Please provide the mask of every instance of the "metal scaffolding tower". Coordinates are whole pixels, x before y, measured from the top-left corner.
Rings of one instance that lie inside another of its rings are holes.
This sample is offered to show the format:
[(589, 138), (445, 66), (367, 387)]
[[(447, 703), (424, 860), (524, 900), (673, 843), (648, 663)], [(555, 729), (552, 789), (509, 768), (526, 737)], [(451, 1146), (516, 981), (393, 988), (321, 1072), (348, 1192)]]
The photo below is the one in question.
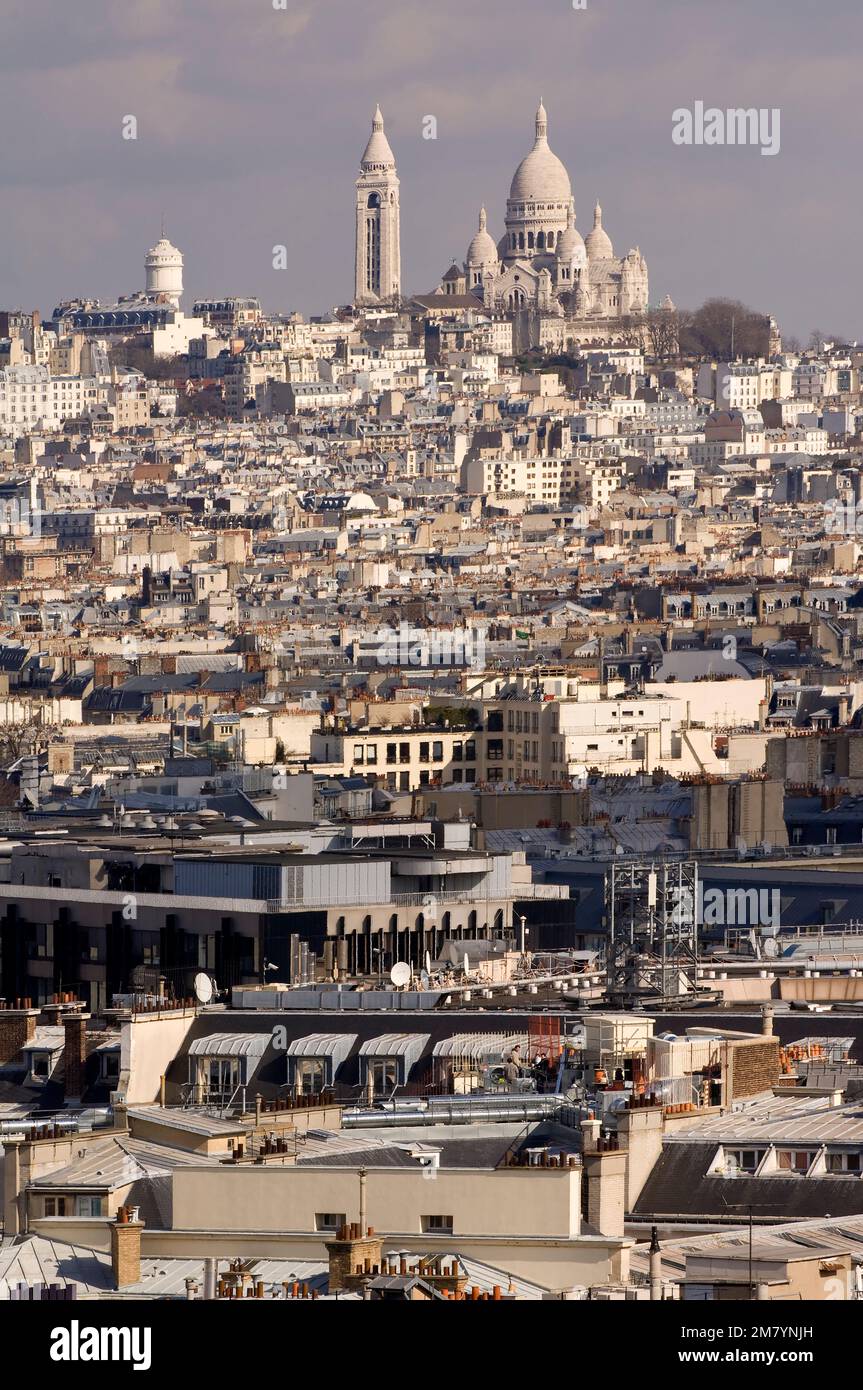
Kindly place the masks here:
[(631, 860), (612, 864), (605, 877), (606, 917), (608, 928), (607, 969), (607, 995), (612, 1006), (626, 1008), (642, 1003), (677, 1000), (696, 990), (698, 953), (698, 866), (696, 861)]

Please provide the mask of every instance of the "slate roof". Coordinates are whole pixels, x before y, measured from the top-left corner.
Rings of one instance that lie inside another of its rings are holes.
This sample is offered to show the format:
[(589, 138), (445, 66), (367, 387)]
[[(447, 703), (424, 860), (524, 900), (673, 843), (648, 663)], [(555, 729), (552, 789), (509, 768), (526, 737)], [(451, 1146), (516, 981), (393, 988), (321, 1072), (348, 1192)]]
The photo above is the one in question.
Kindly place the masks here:
[(633, 1208), (633, 1215), (656, 1220), (681, 1216), (698, 1216), (707, 1221), (712, 1217), (747, 1216), (750, 1203), (754, 1219), (769, 1217), (777, 1219), (812, 1218), (841, 1215), (863, 1216), (863, 1184), (859, 1177), (829, 1177), (807, 1180), (797, 1175), (760, 1177), (737, 1176), (728, 1177), (707, 1173), (718, 1146), (715, 1141), (684, 1144), (666, 1144)]

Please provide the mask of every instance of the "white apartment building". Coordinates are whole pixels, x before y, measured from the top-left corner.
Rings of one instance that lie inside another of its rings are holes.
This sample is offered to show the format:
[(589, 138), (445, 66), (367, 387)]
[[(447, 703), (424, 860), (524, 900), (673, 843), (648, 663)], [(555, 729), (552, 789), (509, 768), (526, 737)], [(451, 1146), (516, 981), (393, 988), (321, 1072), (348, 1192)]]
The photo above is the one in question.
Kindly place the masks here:
[(474, 458), (462, 464), (461, 485), (469, 494), (491, 496), (520, 495), (532, 502), (558, 506), (562, 501), (573, 497), (576, 485), (576, 464), (569, 458), (532, 456), (527, 458)]
[(801, 427), (794, 429), (785, 429), (767, 430), (765, 437), (765, 451), (772, 454), (804, 453), (810, 455), (822, 455), (828, 453), (828, 431), (820, 427)]
[(0, 430), (16, 439), (34, 430), (57, 430), (64, 420), (84, 415), (105, 399), (105, 392), (95, 377), (52, 376), (46, 366), (16, 366), (0, 370)]
[(619, 459), (578, 459), (573, 465), (576, 486), (575, 495), (577, 501), (590, 507), (601, 507), (606, 505), (612, 494), (621, 486), (623, 479), (623, 464)]

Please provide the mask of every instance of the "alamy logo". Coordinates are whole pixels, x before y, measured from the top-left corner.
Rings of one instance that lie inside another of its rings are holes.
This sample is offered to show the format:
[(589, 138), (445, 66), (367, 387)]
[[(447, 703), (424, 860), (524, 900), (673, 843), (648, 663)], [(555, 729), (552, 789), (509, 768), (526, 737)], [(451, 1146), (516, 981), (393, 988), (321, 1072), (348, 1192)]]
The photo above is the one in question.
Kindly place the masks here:
[(739, 889), (706, 888), (699, 881), (696, 898), (689, 889), (674, 889), (673, 919), (677, 925), (696, 924), (702, 926), (739, 926), (768, 928), (773, 932), (779, 931), (781, 911), (781, 893), (779, 889)]
[(93, 1361), (132, 1362), (134, 1371), (150, 1370), (152, 1329), (139, 1327), (82, 1327), (77, 1320), (72, 1320), (69, 1326), (52, 1329), (51, 1337), (50, 1358), (56, 1362)]
[(15, 536), (30, 536), (41, 539), (42, 531), (42, 512), (39, 506), (32, 506), (27, 498), (0, 499), (0, 534)]
[(442, 629), (418, 629), (402, 621), (397, 631), (392, 631), (381, 644), (377, 653), (378, 664), (382, 666), (442, 667), (457, 666), (482, 667), (485, 662), (485, 631), (466, 628)]
[(703, 101), (696, 101), (692, 110), (685, 108), (677, 108), (672, 115), (672, 139), (676, 145), (739, 145), (760, 146), (762, 156), (774, 156), (780, 151), (780, 108), (705, 108)]
[(824, 506), (824, 529), (826, 534), (839, 534), (849, 536), (863, 536), (863, 508), (859, 507), (853, 499), (845, 500), (835, 498), (829, 500)]

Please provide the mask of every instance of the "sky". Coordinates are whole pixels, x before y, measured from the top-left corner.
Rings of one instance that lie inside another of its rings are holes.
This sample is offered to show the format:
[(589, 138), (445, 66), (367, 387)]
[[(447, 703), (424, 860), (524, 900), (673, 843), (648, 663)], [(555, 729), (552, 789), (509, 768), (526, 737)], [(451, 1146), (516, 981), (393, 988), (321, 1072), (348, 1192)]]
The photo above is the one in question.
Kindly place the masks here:
[[(860, 54), (863, 50), (862, 0), (585, 0), (583, 10), (564, 0), (283, 0), (216, 0), (0, 0), (0, 186), (0, 307), (50, 310), (63, 299), (84, 295), (108, 300), (143, 287), (143, 259), (162, 227), (185, 254), (186, 309), (197, 296), (259, 295), (268, 311), (321, 313), (353, 296), (354, 181), (378, 100), (401, 178), (403, 291), (431, 291), (454, 259), (462, 261), (484, 202), (493, 236), (500, 238), (512, 172), (532, 146), (534, 113), (541, 96), (549, 112), (549, 143), (570, 171), (580, 232), (587, 235), (597, 198), (618, 255), (638, 244), (649, 263), (651, 303), (667, 295), (691, 309), (713, 295), (731, 296), (776, 316), (783, 331), (806, 341), (813, 330), (863, 341)], [(781, 142), (774, 157), (750, 146), (674, 144), (673, 113), (701, 101), (709, 107), (779, 109)], [(273, 247), (287, 246), (288, 269), (273, 269)], [(137, 140), (122, 139), (127, 116), (137, 119)], [(423, 139), (424, 119), (436, 117), (437, 140)]]

